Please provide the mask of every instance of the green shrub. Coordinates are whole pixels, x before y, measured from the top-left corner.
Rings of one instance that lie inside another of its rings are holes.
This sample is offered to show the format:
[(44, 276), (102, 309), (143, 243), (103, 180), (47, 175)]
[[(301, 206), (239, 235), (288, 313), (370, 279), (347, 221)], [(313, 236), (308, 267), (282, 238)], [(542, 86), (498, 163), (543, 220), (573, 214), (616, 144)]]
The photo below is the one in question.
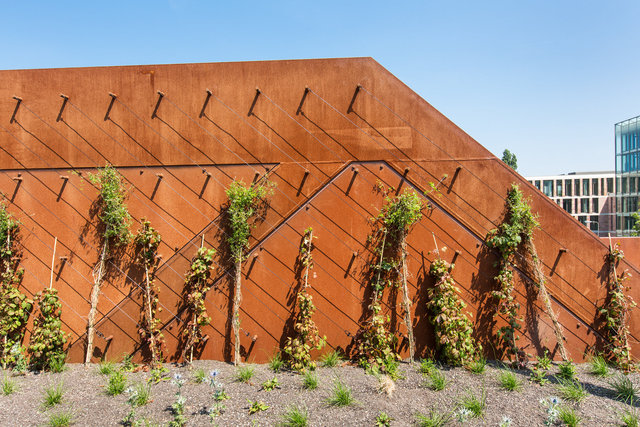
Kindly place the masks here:
[(126, 387), (127, 383), (127, 379), (124, 373), (118, 370), (119, 371), (115, 371), (109, 376), (107, 385), (105, 389), (106, 394), (110, 396), (115, 396), (123, 393)]

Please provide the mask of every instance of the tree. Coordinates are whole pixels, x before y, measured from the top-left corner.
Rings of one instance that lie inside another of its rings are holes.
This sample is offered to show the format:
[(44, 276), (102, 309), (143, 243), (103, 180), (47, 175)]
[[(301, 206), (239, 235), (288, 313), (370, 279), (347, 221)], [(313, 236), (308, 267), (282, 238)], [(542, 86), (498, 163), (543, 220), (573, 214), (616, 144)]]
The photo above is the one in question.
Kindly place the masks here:
[(515, 171), (517, 171), (517, 158), (515, 154), (511, 152), (507, 149), (506, 148), (503, 152), (502, 161), (510, 167)]

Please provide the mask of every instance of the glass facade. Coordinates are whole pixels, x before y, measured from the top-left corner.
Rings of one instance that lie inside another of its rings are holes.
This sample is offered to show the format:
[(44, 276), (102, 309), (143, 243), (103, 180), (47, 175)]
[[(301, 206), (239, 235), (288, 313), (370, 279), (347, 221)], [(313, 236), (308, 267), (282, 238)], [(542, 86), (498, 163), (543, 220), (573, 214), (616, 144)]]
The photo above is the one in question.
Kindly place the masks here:
[(634, 222), (631, 215), (638, 210), (638, 183), (637, 179), (640, 175), (640, 116), (615, 124), (615, 160), (617, 189), (616, 194), (616, 230), (618, 236), (626, 236), (630, 235)]

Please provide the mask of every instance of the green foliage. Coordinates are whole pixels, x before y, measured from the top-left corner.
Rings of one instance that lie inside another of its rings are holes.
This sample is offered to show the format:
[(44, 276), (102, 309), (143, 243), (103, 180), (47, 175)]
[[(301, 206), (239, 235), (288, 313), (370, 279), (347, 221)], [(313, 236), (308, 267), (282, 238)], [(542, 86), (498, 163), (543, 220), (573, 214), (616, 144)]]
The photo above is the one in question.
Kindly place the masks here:
[(142, 314), (141, 325), (139, 330), (143, 343), (146, 343), (150, 350), (151, 354), (151, 365), (155, 367), (161, 364), (163, 360), (162, 349), (163, 351), (164, 337), (160, 329), (161, 323), (157, 316), (157, 312), (162, 309), (158, 307), (159, 301), (158, 292), (158, 288), (155, 284), (155, 271), (159, 263), (158, 248), (162, 240), (160, 235), (151, 225), (149, 221), (143, 218), (141, 221), (141, 225), (134, 239), (136, 247), (136, 261), (144, 267), (145, 273), (144, 290), (142, 294), (144, 312)]
[(26, 327), (33, 305), (32, 301), (19, 290), (24, 270), (18, 267), (21, 256), (16, 244), (19, 232), (19, 224), (6, 209), (4, 204), (0, 202), (0, 343), (0, 362), (5, 370), (9, 366), (15, 365), (23, 355), (21, 347)]
[(505, 149), (502, 156), (502, 161), (510, 167), (515, 171), (517, 171), (517, 159), (516, 155), (509, 150)]
[(327, 367), (330, 368), (335, 367), (342, 362), (342, 357), (341, 353), (337, 350), (333, 350), (325, 354), (320, 357), (320, 361), (323, 367)]
[(434, 360), (430, 358), (426, 358), (421, 360), (420, 363), (419, 371), (424, 375), (426, 374), (430, 374), (433, 370), (437, 369)]
[(590, 373), (595, 376), (603, 378), (609, 375), (609, 366), (605, 358), (601, 355), (594, 355), (591, 359), (589, 363), (590, 367)]
[(606, 325), (605, 336), (607, 340), (606, 354), (609, 360), (616, 366), (624, 371), (628, 371), (633, 369), (629, 339), (629, 311), (637, 305), (630, 295), (625, 294), (630, 290), (624, 283), (632, 276), (626, 269), (618, 275), (616, 268), (624, 258), (624, 254), (617, 243), (610, 248), (606, 258), (609, 274), (606, 300), (604, 306), (598, 310), (605, 317)]
[(114, 363), (109, 361), (105, 361), (100, 363), (98, 368), (98, 372), (103, 375), (109, 375), (113, 373), (116, 369)]
[(336, 379), (333, 386), (330, 397), (326, 399), (326, 403), (331, 406), (337, 407), (348, 406), (354, 404), (356, 402), (352, 394), (351, 388), (340, 380)]
[(127, 402), (132, 408), (144, 406), (151, 401), (151, 389), (149, 384), (137, 383), (134, 387), (130, 389), (130, 394)]
[(290, 368), (297, 371), (302, 371), (306, 369), (316, 369), (316, 363), (312, 361), (310, 353), (313, 348), (320, 350), (326, 344), (326, 337), (321, 337), (317, 327), (312, 318), (315, 311), (315, 307), (312, 296), (308, 292), (310, 287), (309, 282), (309, 275), (310, 271), (313, 267), (313, 259), (312, 255), (313, 243), (313, 230), (310, 226), (305, 232), (300, 246), (299, 255), (297, 261), (298, 270), (301, 270), (301, 285), (297, 295), (297, 313), (294, 325), (294, 329), (296, 333), (296, 337), (288, 337), (283, 351), (287, 354), (288, 358), (287, 362)]
[(287, 427), (305, 427), (309, 425), (309, 421), (308, 420), (309, 416), (307, 408), (303, 406), (292, 405), (287, 408), (285, 412), (282, 416), (282, 421), (278, 426)]
[(50, 414), (48, 422), (48, 427), (65, 427), (69, 426), (73, 423), (73, 419), (74, 415), (71, 411), (67, 409), (60, 412)]
[(545, 351), (544, 355), (539, 357), (533, 367), (530, 379), (533, 382), (543, 385), (548, 382), (547, 375), (549, 369), (551, 365), (551, 361), (546, 350)]
[(124, 179), (120, 173), (112, 166), (107, 164), (104, 168), (99, 168), (95, 174), (88, 174), (89, 181), (98, 186), (100, 194), (99, 205), (100, 203), (100, 212), (99, 217), (104, 226), (103, 239), (110, 241), (115, 247), (127, 244), (131, 238), (129, 227), (131, 223), (131, 217), (126, 206), (125, 202), (127, 195), (127, 191), (124, 185)]
[(637, 387), (632, 382), (628, 375), (620, 374), (610, 380), (609, 384), (614, 390), (616, 399), (629, 404), (633, 404), (635, 402), (638, 391)]
[(282, 360), (281, 353), (279, 352), (275, 352), (275, 353), (269, 360), (268, 365), (269, 363), (269, 368), (275, 373), (279, 373), (283, 367), (284, 365), (284, 361)]
[(255, 371), (255, 369), (249, 366), (241, 366), (236, 369), (235, 379), (237, 382), (241, 382), (249, 384), (254, 375)]
[(465, 409), (470, 412), (470, 418), (476, 418), (483, 417), (486, 406), (487, 393), (483, 386), (478, 397), (471, 390), (467, 390), (461, 397), (459, 402), (459, 406)]
[(435, 391), (439, 391), (444, 390), (448, 382), (443, 372), (437, 369), (434, 369), (429, 373), (427, 377), (429, 381), (428, 383), (428, 387)]
[(61, 403), (63, 396), (64, 392), (62, 383), (58, 383), (55, 387), (49, 387), (45, 389), (43, 406), (46, 408), (50, 408), (60, 403)]
[(375, 421), (375, 425), (378, 427), (390, 427), (391, 425), (391, 421), (395, 420), (385, 412), (380, 412), (377, 416)]
[(577, 413), (574, 408), (569, 407), (564, 405), (559, 407), (558, 412), (558, 419), (565, 425), (569, 427), (575, 427), (579, 425), (582, 419)]
[(501, 289), (492, 291), (492, 295), (498, 302), (498, 310), (496, 315), (504, 315), (507, 319), (507, 325), (501, 327), (498, 331), (498, 339), (502, 342), (502, 346), (510, 357), (516, 357), (520, 351), (516, 343), (519, 338), (516, 333), (521, 329), (520, 306), (515, 300), (513, 293), (515, 285), (514, 284), (512, 263), (520, 245), (531, 241), (533, 232), (539, 225), (536, 216), (532, 213), (528, 202), (517, 185), (513, 184), (507, 194), (505, 219), (498, 228), (490, 231), (485, 239), (488, 247), (498, 250), (500, 254), (499, 272), (495, 279)]
[(252, 401), (248, 400), (249, 404), (250, 404), (249, 409), (249, 415), (252, 415), (259, 412), (267, 410), (269, 407), (265, 402), (261, 401)]
[(386, 316), (381, 313), (381, 306), (379, 302), (373, 302), (369, 307), (373, 316), (364, 326), (359, 333), (358, 348), (358, 364), (372, 374), (385, 373), (391, 376), (397, 368), (400, 357), (395, 351), (395, 347), (397, 343), (397, 338), (387, 330), (387, 325), (390, 321), (389, 316)]
[(485, 356), (480, 356), (479, 358), (473, 361), (467, 365), (467, 369), (472, 373), (478, 375), (480, 375), (484, 373), (486, 369), (487, 362), (486, 358), (483, 357)]
[(211, 288), (212, 280), (212, 270), (213, 258), (216, 252), (214, 249), (207, 249), (201, 246), (192, 261), (190, 269), (186, 276), (185, 283), (185, 302), (187, 307), (189, 320), (182, 331), (185, 338), (185, 345), (183, 349), (183, 358), (185, 362), (190, 361), (186, 356), (189, 351), (192, 355), (193, 350), (202, 344), (204, 337), (202, 332), (202, 328), (210, 324), (211, 320), (207, 313), (205, 303), (206, 295)]
[(502, 370), (498, 376), (498, 382), (502, 388), (508, 391), (521, 391), (522, 387), (522, 382), (519, 380), (514, 372), (510, 370)]
[(267, 391), (272, 391), (279, 387), (279, 382), (277, 378), (278, 377), (275, 377), (271, 379), (266, 381), (261, 384), (262, 390)]
[(5, 377), (3, 378), (1, 386), (2, 390), (2, 394), (6, 396), (12, 394), (18, 390), (18, 385), (16, 381), (5, 375)]
[(436, 258), (431, 265), (430, 273), (436, 280), (435, 286), (427, 290), (429, 299), (426, 306), (430, 311), (429, 321), (435, 326), (436, 346), (443, 361), (454, 366), (466, 365), (470, 364), (479, 358), (482, 348), (473, 338), (473, 324), (463, 311), (466, 305), (458, 295), (459, 290), (455, 285), (450, 270), (454, 267), (440, 258)]
[(133, 357), (131, 354), (125, 353), (124, 352), (123, 357), (121, 364), (121, 370), (127, 372), (133, 372), (137, 367), (137, 366), (133, 361)]
[(385, 197), (385, 202), (378, 218), (384, 225), (393, 239), (399, 239), (404, 237), (413, 225), (419, 221), (422, 217), (421, 211), (426, 207), (421, 197), (413, 190), (406, 189), (403, 193), (395, 197), (391, 197), (387, 194)]
[(159, 364), (159, 366), (155, 368), (150, 371), (150, 375), (148, 381), (150, 383), (158, 384), (159, 382), (168, 380), (169, 379), (167, 375), (170, 371), (165, 367)]
[(626, 408), (624, 412), (620, 416), (622, 424), (626, 427), (638, 427), (640, 424), (640, 416), (638, 412), (637, 408)]
[(180, 373), (175, 373), (172, 382), (178, 388), (175, 395), (176, 399), (171, 406), (171, 411), (173, 415), (173, 420), (169, 423), (169, 427), (181, 427), (187, 424), (187, 418), (185, 414), (185, 410), (186, 398), (181, 394), (181, 390), (185, 382)]
[(416, 422), (419, 427), (442, 427), (448, 424), (451, 420), (454, 415), (450, 412), (441, 412), (434, 408), (427, 414), (416, 413)]
[(194, 371), (193, 379), (194, 378), (194, 383), (200, 384), (204, 382), (207, 377), (207, 375), (204, 369), (203, 368), (199, 368)]
[(33, 368), (41, 370), (52, 370), (52, 366), (60, 363), (64, 364), (66, 353), (64, 349), (64, 345), (67, 340), (65, 333), (62, 331), (61, 312), (61, 304), (58, 298), (58, 294), (55, 288), (41, 290), (36, 296), (35, 300), (39, 308), (38, 316), (34, 319), (33, 328), (28, 349), (30, 356), (30, 362)]
[(107, 385), (105, 389), (106, 394), (110, 396), (114, 396), (122, 394), (125, 390), (127, 383), (127, 379), (125, 375), (122, 371), (117, 370), (110, 374), (109, 376)]
[(578, 380), (574, 380), (560, 379), (557, 388), (559, 393), (564, 399), (578, 403), (585, 399), (588, 395), (588, 393), (582, 384)]
[(318, 386), (318, 378), (316, 374), (310, 371), (305, 371), (303, 375), (303, 387), (308, 390), (315, 390)]
[(565, 380), (572, 380), (576, 379), (576, 366), (572, 361), (568, 360), (559, 365), (559, 370), (558, 377)]

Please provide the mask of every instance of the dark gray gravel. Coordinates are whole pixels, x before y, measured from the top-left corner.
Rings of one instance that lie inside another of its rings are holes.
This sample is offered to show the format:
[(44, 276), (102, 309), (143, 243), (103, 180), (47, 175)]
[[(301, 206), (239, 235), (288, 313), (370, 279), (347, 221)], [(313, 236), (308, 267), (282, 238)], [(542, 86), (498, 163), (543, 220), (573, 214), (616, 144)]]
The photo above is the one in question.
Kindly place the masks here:
[[(249, 365), (255, 368), (255, 375), (250, 385), (234, 381), (236, 368), (226, 363), (210, 361), (196, 361), (192, 368), (166, 365), (172, 375), (179, 372), (187, 380), (183, 388), (183, 394), (186, 398), (188, 425), (212, 425), (206, 410), (213, 405), (212, 390), (208, 383), (196, 384), (193, 380), (195, 369), (219, 370), (218, 378), (231, 398), (223, 402), (226, 407), (224, 414), (216, 418), (217, 425), (226, 426), (276, 425), (282, 422), (282, 415), (290, 405), (301, 405), (308, 409), (310, 426), (374, 426), (377, 414), (384, 411), (394, 419), (392, 426), (414, 425), (416, 412), (426, 413), (433, 408), (442, 411), (454, 411), (461, 396), (469, 390), (479, 396), (483, 388), (487, 395), (484, 418), (466, 421), (467, 426), (484, 425), (497, 426), (506, 415), (513, 420), (512, 426), (528, 426), (543, 425), (546, 415), (539, 399), (559, 395), (552, 376), (549, 383), (543, 386), (529, 382), (527, 370), (516, 373), (523, 382), (522, 392), (507, 392), (498, 387), (497, 376), (501, 368), (496, 364), (487, 367), (485, 374), (475, 375), (460, 368), (444, 370), (448, 383), (445, 389), (437, 392), (425, 387), (424, 380), (418, 370), (419, 365), (402, 364), (401, 370), (405, 378), (397, 381), (392, 396), (379, 392), (379, 380), (356, 367), (318, 368), (319, 388), (310, 392), (302, 388), (302, 377), (294, 373), (284, 372), (273, 374), (266, 365)], [(105, 394), (106, 376), (99, 374), (97, 365), (86, 367), (72, 363), (62, 374), (29, 374), (13, 377), (11, 372), (0, 372), (0, 379), (8, 378), (18, 384), (18, 391), (8, 396), (0, 394), (0, 425), (5, 426), (26, 426), (47, 425), (50, 414), (66, 410), (73, 412), (74, 426), (118, 426), (129, 411), (126, 394), (110, 397)], [(588, 365), (579, 365), (578, 377), (590, 393), (586, 400), (574, 407), (583, 420), (581, 425), (590, 426), (620, 425), (620, 413), (631, 407), (615, 400), (613, 391), (607, 380), (598, 379), (588, 373)], [(174, 401), (177, 388), (171, 381), (164, 381), (151, 386), (151, 402), (136, 411), (138, 419), (145, 418), (153, 425), (167, 425), (172, 418), (170, 407)], [(339, 408), (329, 406), (326, 401), (337, 378), (350, 387), (357, 402), (351, 406)], [(63, 382), (65, 392), (62, 404), (50, 409), (43, 408), (44, 389)], [(268, 410), (252, 415), (248, 413), (249, 401), (261, 400), (269, 406)], [(280, 388), (269, 392), (261, 390), (261, 383), (275, 376), (279, 379)], [(148, 381), (149, 372), (127, 373), (129, 384)], [(634, 373), (630, 375), (635, 385), (640, 382), (638, 374)], [(460, 424), (455, 418), (450, 425)], [(554, 365), (550, 374), (558, 372)]]

